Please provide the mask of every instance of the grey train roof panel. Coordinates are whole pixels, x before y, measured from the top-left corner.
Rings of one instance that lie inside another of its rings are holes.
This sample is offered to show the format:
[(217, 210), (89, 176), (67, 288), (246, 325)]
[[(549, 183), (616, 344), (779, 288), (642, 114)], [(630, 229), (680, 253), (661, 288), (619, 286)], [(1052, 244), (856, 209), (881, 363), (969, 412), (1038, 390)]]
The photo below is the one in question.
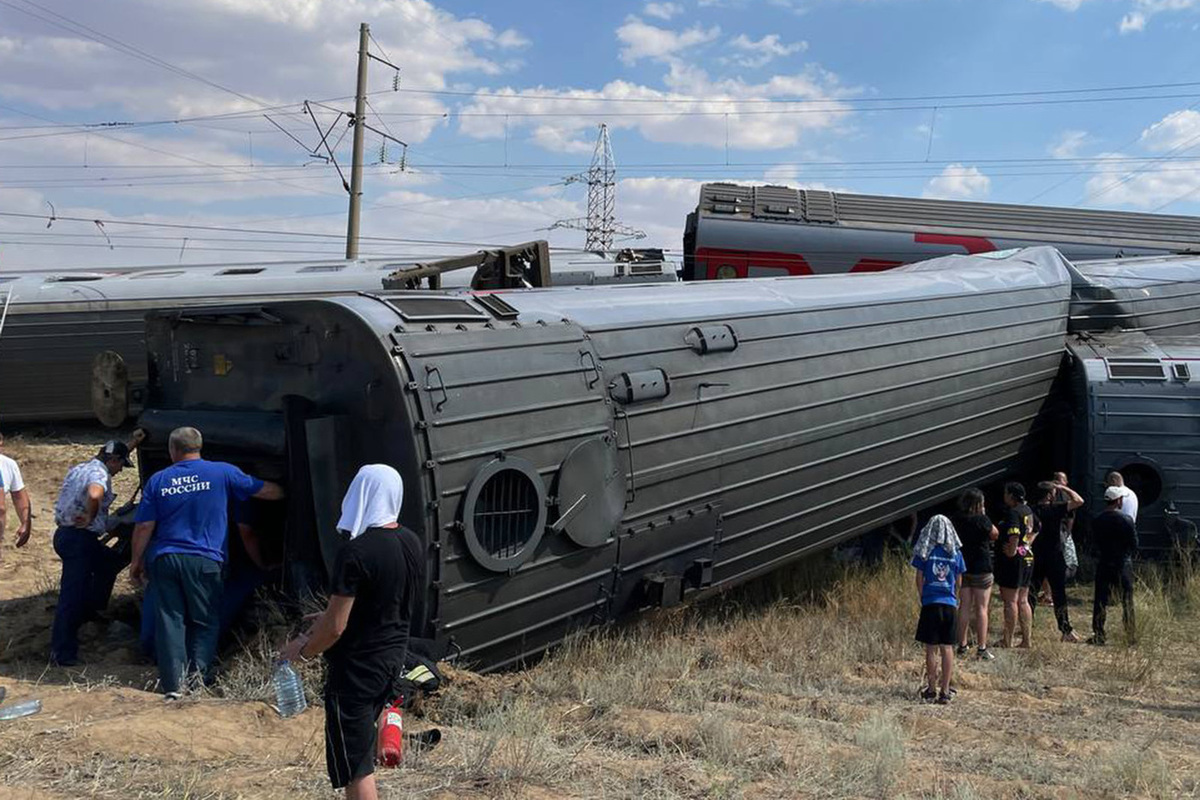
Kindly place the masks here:
[[(418, 308), (430, 294), (403, 292), (266, 304), (264, 319), (239, 327), (201, 309), (183, 321), (152, 319), (148, 333), (156, 378), (148, 417), (176, 421), (195, 409), (233, 431), (241, 414), (257, 430), (266, 411), (291, 433), (287, 453), (305, 455), (326, 497), (338, 498), (359, 464), (385, 460), (401, 471), (406, 481), (404, 520), (427, 544), (431, 581), (425, 596), (426, 635), (456, 639), (468, 660), (489, 668), (520, 663), (577, 629), (746, 579), (1006, 474), (1016, 462), (1058, 371), (1064, 346), (1071, 277), (1059, 253), (1042, 247), (1001, 259), (960, 256), (886, 274), (627, 287), (564, 288), (502, 293), (517, 318), (497, 318), (469, 292), (442, 293), (473, 311), (433, 322)], [(257, 463), (238, 440), (213, 443), (213, 457), (229, 454)], [(332, 500), (317, 500), (302, 519), (336, 518)], [(597, 486), (597, 499), (580, 512), (580, 486)]]
[(881, 196), (810, 190), (800, 190), (779, 186), (748, 186), (715, 183), (702, 186), (698, 213), (703, 217), (799, 224), (821, 224), (864, 229), (929, 231), (1026, 240), (1035, 234), (1049, 241), (1090, 241), (1098, 244), (1154, 247), (1175, 250), (1200, 250), (1200, 217), (942, 200), (922, 198)]
[(1072, 331), (1123, 329), (1172, 336), (1200, 333), (1200, 257), (1184, 256), (1169, 256), (1082, 262), (1075, 265), (1075, 286), (1071, 315)]

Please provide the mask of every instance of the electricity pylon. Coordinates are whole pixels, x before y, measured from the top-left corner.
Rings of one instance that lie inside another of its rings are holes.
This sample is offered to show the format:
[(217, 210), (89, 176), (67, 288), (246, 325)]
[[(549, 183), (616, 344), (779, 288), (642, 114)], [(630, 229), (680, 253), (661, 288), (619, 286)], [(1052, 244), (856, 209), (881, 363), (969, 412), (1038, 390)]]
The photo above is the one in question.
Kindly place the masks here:
[(577, 218), (557, 221), (551, 228), (582, 229), (586, 233), (585, 249), (596, 252), (606, 252), (612, 250), (615, 236), (619, 235), (623, 238), (641, 239), (646, 237), (644, 232), (615, 221), (616, 193), (616, 165), (606, 124), (601, 124), (590, 167), (585, 173), (570, 176), (564, 180), (568, 183), (585, 182), (588, 187), (588, 209), (586, 218)]

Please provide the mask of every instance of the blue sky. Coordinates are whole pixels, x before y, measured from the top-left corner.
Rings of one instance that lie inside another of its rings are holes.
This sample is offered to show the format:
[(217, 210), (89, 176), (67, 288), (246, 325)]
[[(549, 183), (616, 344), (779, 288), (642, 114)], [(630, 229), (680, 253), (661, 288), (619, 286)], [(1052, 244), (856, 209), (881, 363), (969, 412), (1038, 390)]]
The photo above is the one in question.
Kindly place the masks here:
[[(370, 123), (411, 145), (401, 164), (401, 147), (368, 133), (363, 255), (427, 256), (545, 237), (558, 246), (580, 247), (583, 232), (548, 229), (556, 220), (584, 215), (585, 189), (564, 179), (587, 168), (598, 123), (608, 123), (619, 168), (618, 218), (648, 234), (642, 244), (679, 250), (684, 218), (704, 180), (768, 182), (860, 192), (1200, 214), (1200, 0), (682, 0), (624, 3), (379, 0), (177, 0), (167, 6), (147, 0), (1, 0), (0, 5), (0, 269), (334, 257), (342, 250), (346, 197), (334, 166), (306, 155), (320, 140), (301, 102), (312, 99), (317, 122), (341, 134), (352, 94), (358, 22), (372, 25), (372, 51), (401, 67), (398, 92), (389, 67), (372, 62)], [(334, 148), (339, 165), (349, 162), (349, 136)]]

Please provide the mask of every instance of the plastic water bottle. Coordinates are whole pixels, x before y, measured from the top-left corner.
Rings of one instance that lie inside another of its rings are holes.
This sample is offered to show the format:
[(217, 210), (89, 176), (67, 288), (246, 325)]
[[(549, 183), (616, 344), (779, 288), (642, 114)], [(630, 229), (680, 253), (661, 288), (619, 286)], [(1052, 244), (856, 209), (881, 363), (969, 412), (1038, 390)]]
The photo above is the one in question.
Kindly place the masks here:
[(288, 661), (281, 661), (275, 667), (273, 674), (273, 680), (276, 692), (277, 708), (280, 715), (285, 718), (294, 716), (304, 711), (307, 706), (303, 684), (299, 676), (291, 667)]

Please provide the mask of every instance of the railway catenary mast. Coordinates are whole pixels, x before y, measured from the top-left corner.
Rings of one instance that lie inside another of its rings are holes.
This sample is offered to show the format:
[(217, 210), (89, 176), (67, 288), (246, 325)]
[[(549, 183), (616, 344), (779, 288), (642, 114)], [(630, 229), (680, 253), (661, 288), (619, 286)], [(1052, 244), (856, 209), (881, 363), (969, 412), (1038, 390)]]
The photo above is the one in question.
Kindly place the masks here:
[(688, 215), (684, 237), (684, 280), (877, 271), (953, 253), (978, 253), (1044, 244), (1054, 246), (1070, 261), (1161, 254), (1200, 253), (1200, 218), (1194, 217), (851, 194), (781, 187), (714, 183), (702, 185), (696, 210)]

